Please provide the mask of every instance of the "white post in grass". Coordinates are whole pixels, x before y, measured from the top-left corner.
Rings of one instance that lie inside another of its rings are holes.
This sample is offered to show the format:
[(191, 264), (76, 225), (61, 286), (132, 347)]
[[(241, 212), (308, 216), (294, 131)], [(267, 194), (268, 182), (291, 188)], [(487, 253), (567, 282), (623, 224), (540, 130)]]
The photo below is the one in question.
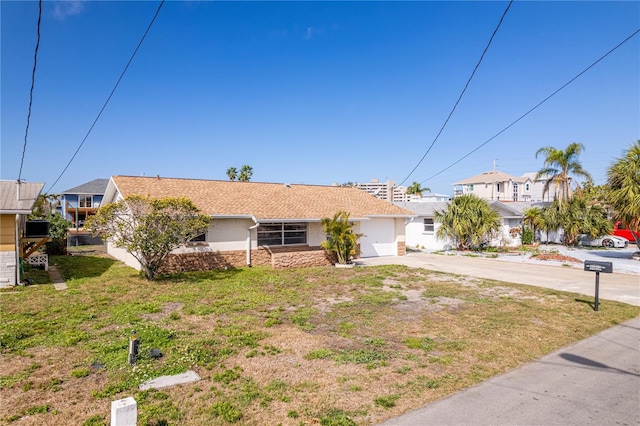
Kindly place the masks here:
[(112, 401), (111, 406), (111, 426), (136, 426), (137, 422), (137, 403), (131, 396), (123, 399)]

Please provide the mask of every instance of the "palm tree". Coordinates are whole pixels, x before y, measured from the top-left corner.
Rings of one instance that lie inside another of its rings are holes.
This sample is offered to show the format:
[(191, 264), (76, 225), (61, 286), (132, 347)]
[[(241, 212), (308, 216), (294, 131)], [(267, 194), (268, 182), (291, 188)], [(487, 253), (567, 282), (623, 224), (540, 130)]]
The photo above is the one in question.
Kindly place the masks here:
[(243, 165), (241, 168), (238, 178), (239, 181), (247, 182), (251, 180), (250, 179), (253, 173), (253, 169), (251, 166), (247, 165)]
[(573, 142), (565, 150), (557, 149), (553, 147), (549, 146), (541, 148), (536, 152), (536, 158), (541, 154), (545, 154), (544, 164), (543, 168), (537, 172), (535, 179), (545, 178), (546, 180), (543, 190), (543, 196), (548, 193), (552, 183), (555, 187), (554, 199), (558, 200), (559, 204), (562, 204), (570, 198), (572, 194), (571, 181), (571, 175), (578, 177), (582, 177), (590, 181), (592, 180), (591, 176), (582, 167), (578, 160), (578, 157), (585, 147), (580, 143)]
[(437, 236), (442, 239), (451, 239), (458, 249), (477, 249), (494, 237), (499, 230), (501, 225), (501, 220), (499, 215), (496, 211), (492, 209), (486, 201), (472, 194), (455, 197), (445, 210), (441, 211), (434, 211), (434, 219), (442, 224), (437, 231)]
[(533, 235), (533, 239), (535, 240), (536, 231), (539, 229), (542, 222), (542, 210), (537, 207), (533, 207), (523, 210), (523, 221), (524, 225), (528, 226), (531, 228)]
[(406, 191), (406, 194), (413, 194), (421, 197), (423, 192), (430, 192), (430, 188), (423, 188), (420, 183), (414, 181), (413, 184), (408, 187)]
[(321, 243), (322, 247), (327, 250), (335, 253), (339, 264), (346, 264), (350, 262), (351, 256), (355, 254), (358, 240), (364, 234), (357, 234), (353, 232), (352, 226), (349, 222), (350, 213), (343, 211), (339, 211), (334, 214), (333, 218), (321, 218), (324, 232), (327, 236), (327, 240)]
[(233, 181), (236, 179), (237, 175), (237, 169), (234, 167), (230, 167), (227, 171), (226, 173), (230, 180)]
[(640, 230), (640, 140), (630, 146), (623, 156), (615, 161), (608, 170), (608, 180), (607, 184), (608, 200), (610, 204), (613, 208), (615, 217), (630, 228), (636, 230)]

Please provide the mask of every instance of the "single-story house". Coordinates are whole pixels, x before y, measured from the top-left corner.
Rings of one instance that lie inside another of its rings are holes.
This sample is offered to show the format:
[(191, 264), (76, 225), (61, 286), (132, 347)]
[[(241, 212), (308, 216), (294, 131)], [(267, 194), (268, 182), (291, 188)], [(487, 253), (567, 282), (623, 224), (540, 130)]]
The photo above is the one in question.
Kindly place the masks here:
[[(206, 233), (200, 240), (174, 250), (165, 263), (164, 271), (216, 269), (249, 265), (270, 265), (274, 268), (283, 268), (331, 264), (331, 257), (320, 247), (326, 237), (320, 220), (325, 217), (332, 217), (339, 210), (348, 211), (356, 233), (364, 234), (359, 241), (359, 257), (405, 255), (405, 223), (413, 216), (411, 212), (352, 187), (289, 184), (151, 177), (112, 176), (104, 193), (103, 204), (117, 201), (131, 195), (147, 196), (154, 199), (168, 197), (188, 197), (202, 213), (211, 217), (211, 223)], [(140, 266), (132, 256), (107, 241), (108, 254), (139, 270)]]
[[(33, 183), (20, 181), (2, 180), (0, 184), (0, 288), (15, 286), (20, 282), (20, 261), (27, 257), (48, 240), (48, 227), (44, 227), (46, 231), (27, 234), (27, 217), (31, 214), (37, 199), (44, 187), (44, 183)], [(36, 231), (42, 228), (36, 227)]]
[[(444, 211), (449, 204), (445, 202), (419, 203), (412, 202), (397, 203), (398, 206), (410, 211), (416, 215), (406, 224), (406, 247), (430, 250), (447, 250), (455, 248), (450, 240), (437, 238), (436, 233), (441, 224), (435, 220), (435, 211)], [(532, 207), (543, 207), (546, 203), (516, 202), (511, 203), (496, 201), (488, 201), (489, 205), (501, 216), (501, 227), (498, 236), (490, 242), (490, 246), (521, 246), (521, 235), (513, 232), (515, 228), (521, 228), (524, 216), (522, 211)]]

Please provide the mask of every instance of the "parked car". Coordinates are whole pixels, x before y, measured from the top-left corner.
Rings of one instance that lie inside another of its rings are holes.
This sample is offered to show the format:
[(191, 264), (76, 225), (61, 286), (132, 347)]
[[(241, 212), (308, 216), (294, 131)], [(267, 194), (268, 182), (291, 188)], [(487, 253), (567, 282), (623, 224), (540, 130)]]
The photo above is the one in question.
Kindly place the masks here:
[(634, 233), (640, 237), (640, 234), (636, 231), (631, 231), (633, 230), (627, 228), (620, 222), (616, 222), (614, 226), (613, 234), (616, 236), (624, 238), (628, 240), (628, 241), (635, 242), (635, 240), (633, 234)]
[(578, 245), (587, 246), (597, 247), (618, 248), (627, 248), (629, 241), (625, 238), (613, 235), (609, 235), (593, 238), (585, 234), (581, 234), (578, 238)]

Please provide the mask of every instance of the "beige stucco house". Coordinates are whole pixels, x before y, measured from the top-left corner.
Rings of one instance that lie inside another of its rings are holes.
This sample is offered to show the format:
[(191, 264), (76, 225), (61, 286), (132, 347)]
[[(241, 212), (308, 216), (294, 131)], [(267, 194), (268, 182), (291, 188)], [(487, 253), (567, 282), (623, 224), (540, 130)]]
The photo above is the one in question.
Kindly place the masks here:
[(516, 177), (497, 170), (492, 170), (454, 183), (454, 196), (473, 194), (480, 198), (487, 200), (508, 201), (530, 201), (534, 182), (530, 177)]
[[(251, 265), (270, 265), (274, 268), (330, 264), (330, 258), (320, 245), (326, 239), (321, 223), (322, 217), (331, 217), (339, 210), (348, 211), (356, 232), (364, 234), (360, 241), (360, 257), (405, 255), (405, 224), (412, 216), (411, 212), (352, 187), (323, 186), (288, 184), (150, 177), (112, 176), (104, 193), (103, 205), (133, 195), (147, 196), (152, 198), (187, 197), (198, 207), (201, 213), (211, 217), (211, 224), (202, 239), (173, 251), (165, 265), (167, 271), (213, 269)], [(131, 255), (107, 242), (107, 251), (113, 256), (138, 270), (140, 266)]]

